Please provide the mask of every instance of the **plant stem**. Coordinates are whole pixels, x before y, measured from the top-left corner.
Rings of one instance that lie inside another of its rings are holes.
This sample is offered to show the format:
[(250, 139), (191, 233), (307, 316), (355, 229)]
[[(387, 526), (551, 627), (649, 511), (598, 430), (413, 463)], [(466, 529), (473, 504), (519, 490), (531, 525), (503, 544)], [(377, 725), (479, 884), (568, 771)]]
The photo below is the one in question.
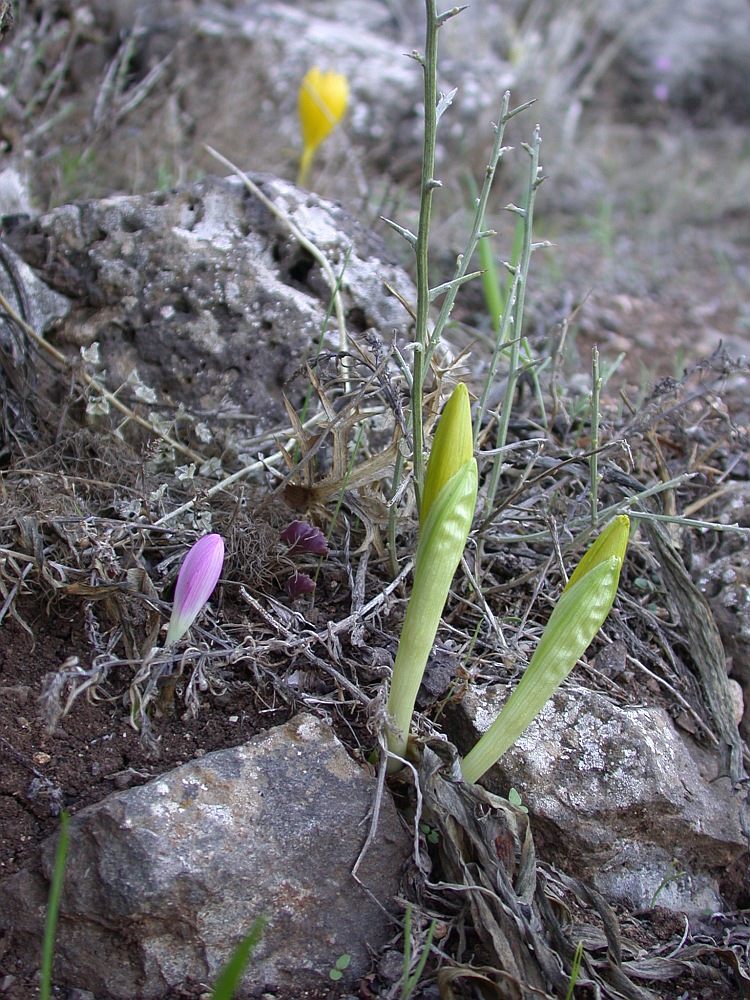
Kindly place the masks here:
[[(536, 193), (543, 179), (540, 175), (539, 154), (541, 140), (539, 126), (535, 126), (531, 144), (523, 144), (531, 159), (529, 179), (524, 208), (514, 210), (524, 219), (524, 231), (522, 251), (517, 267), (517, 292), (514, 310), (513, 339), (510, 344), (510, 351), (508, 381), (497, 434), (496, 448), (503, 448), (505, 444), (512, 410), (513, 397), (517, 381), (521, 372), (520, 355), (526, 284), (533, 246), (532, 241), (533, 212)], [(503, 462), (499, 460), (494, 463), (488, 491), (486, 506), (487, 510), (492, 509), (503, 466)]]
[(596, 527), (598, 520), (598, 486), (599, 482), (598, 463), (599, 435), (599, 415), (600, 394), (602, 386), (602, 379), (600, 375), (598, 346), (593, 346), (592, 351), (592, 385), (591, 408), (591, 437), (589, 465), (590, 469), (591, 521), (593, 527)]
[(433, 190), (440, 184), (434, 179), (435, 152), (437, 121), (437, 63), (439, 22), (435, 0), (425, 0), (426, 12), (426, 34), (425, 53), (423, 57), (415, 56), (422, 66), (424, 79), (424, 137), (420, 197), (420, 207), (416, 251), (417, 308), (411, 405), (412, 411), (413, 455), (415, 489), (418, 512), (420, 508), (424, 480), (423, 427), (422, 400), (428, 339), (428, 322), (430, 302), (428, 257), (430, 220)]
[(495, 128), (495, 138), (490, 156), (485, 171), (485, 176), (475, 212), (472, 228), (464, 251), (458, 258), (451, 289), (447, 292), (436, 321), (427, 359), (428, 361), (438, 342), (449, 319), (460, 284), (460, 280), (466, 273), (480, 239), (487, 234), (483, 232), (484, 218), (498, 162), (507, 149), (503, 145), (504, 133), (507, 122), (534, 102), (527, 103), (509, 112), (510, 92), (504, 94), (498, 122)]

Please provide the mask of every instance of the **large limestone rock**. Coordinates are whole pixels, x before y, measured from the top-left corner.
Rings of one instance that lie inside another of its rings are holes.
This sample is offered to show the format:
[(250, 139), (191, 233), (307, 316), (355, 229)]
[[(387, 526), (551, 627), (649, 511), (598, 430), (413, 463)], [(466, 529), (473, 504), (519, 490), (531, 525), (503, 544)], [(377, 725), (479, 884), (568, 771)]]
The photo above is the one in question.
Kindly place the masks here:
[[(326, 347), (339, 349), (338, 331), (325, 321), (333, 292), (320, 266), (302, 246), (287, 226), (237, 180), (209, 177), (193, 185), (167, 193), (86, 201), (63, 206), (37, 218), (10, 220), (4, 239), (40, 279), (70, 300), (70, 311), (53, 336), (54, 342), (73, 356), (97, 343), (100, 365), (112, 390), (121, 389), (122, 398), (136, 406), (143, 400), (166, 421), (173, 418), (175, 404), (197, 413), (223, 414), (224, 420), (211, 419), (214, 440), (206, 429), (191, 441), (203, 455), (244, 452), (246, 439), (288, 421), (282, 401), (283, 386), (294, 403), (300, 403), (309, 384), (304, 376), (292, 388), (285, 383), (317, 354), (316, 342), (327, 330)], [(395, 288), (407, 303), (415, 301), (414, 286), (377, 237), (336, 205), (278, 178), (254, 177), (267, 198), (326, 258), (337, 278), (342, 272), (341, 293), (346, 330), (367, 351), (373, 335), (387, 345), (396, 337), (407, 341), (411, 317), (385, 285)], [(191, 436), (189, 421), (181, 422), (180, 434)]]
[[(747, 850), (729, 780), (720, 776), (720, 759), (679, 734), (665, 710), (652, 707), (617, 706), (600, 694), (580, 688), (560, 689), (518, 741), (481, 780), (491, 790), (504, 795), (514, 786), (528, 808), (539, 854), (574, 875), (590, 882), (609, 899), (635, 909), (649, 906), (656, 893), (660, 905), (684, 911), (722, 908), (718, 882), (727, 866)], [(456, 711), (449, 729), (464, 752), (490, 727), (506, 698), (505, 687), (467, 696)]]
[[(209, 754), (174, 770), (141, 787), (117, 793), (73, 816), (56, 951), (56, 981), (121, 1000), (158, 1000), (170, 991), (213, 982), (239, 939), (262, 913), (271, 919), (247, 975), (242, 998), (261, 988), (301, 990), (323, 986), (336, 959), (346, 952), (352, 959), (344, 981), (355, 982), (369, 970), (371, 958), (393, 932), (388, 914), (411, 843), (387, 795), (383, 802), (377, 834), (354, 880), (351, 871), (368, 831), (376, 778), (353, 762), (328, 726), (311, 715), (301, 715), (242, 746)], [(22, 871), (0, 885), (0, 924), (27, 943), (27, 955), (37, 955), (56, 841), (48, 841), (43, 850), (43, 876)]]

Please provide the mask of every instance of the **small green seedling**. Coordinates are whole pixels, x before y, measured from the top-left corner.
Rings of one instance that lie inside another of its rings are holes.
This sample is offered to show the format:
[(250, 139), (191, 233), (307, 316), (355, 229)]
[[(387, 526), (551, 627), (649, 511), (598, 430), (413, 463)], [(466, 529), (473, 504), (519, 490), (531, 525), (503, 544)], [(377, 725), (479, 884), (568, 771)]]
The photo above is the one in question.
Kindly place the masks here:
[(461, 763), (464, 780), (474, 783), (511, 747), (539, 713), (554, 692), (568, 675), (597, 633), (613, 604), (628, 541), (630, 524), (628, 516), (622, 515), (613, 520), (598, 537), (579, 562), (551, 615), (538, 646), (521, 680), (498, 717)]
[(672, 859), (669, 864), (666, 872), (659, 885), (653, 895), (650, 902), (650, 908), (653, 909), (661, 892), (674, 882), (685, 876), (687, 872), (678, 870), (676, 859)]
[(426, 822), (422, 822), (420, 825), (420, 830), (429, 844), (433, 845), (437, 845), (439, 841), (439, 835), (437, 830)]
[(528, 807), (522, 804), (522, 799), (520, 794), (515, 787), (511, 787), (508, 793), (508, 801), (523, 812), (528, 814)]
[[(400, 637), (387, 708), (393, 723), (388, 733), (388, 746), (392, 753), (403, 758), (406, 753), (409, 730), (417, 694), (434, 640), (453, 577), (463, 552), (472, 523), (476, 501), (478, 477), (476, 461), (473, 456), (472, 428), (469, 397), (465, 385), (459, 383), (448, 400), (436, 432), (425, 476), (420, 515), (420, 527), (412, 591)], [(400, 767), (396, 761), (388, 766), (393, 771)]]
[(583, 954), (583, 942), (579, 940), (575, 952), (571, 972), (570, 982), (567, 990), (565, 1000), (572, 1000), (574, 993), (574, 989), (578, 979), (582, 962)]
[(329, 978), (333, 981), (338, 981), (342, 979), (343, 973), (349, 966), (351, 962), (351, 955), (344, 953), (339, 956), (333, 966), (329, 971)]

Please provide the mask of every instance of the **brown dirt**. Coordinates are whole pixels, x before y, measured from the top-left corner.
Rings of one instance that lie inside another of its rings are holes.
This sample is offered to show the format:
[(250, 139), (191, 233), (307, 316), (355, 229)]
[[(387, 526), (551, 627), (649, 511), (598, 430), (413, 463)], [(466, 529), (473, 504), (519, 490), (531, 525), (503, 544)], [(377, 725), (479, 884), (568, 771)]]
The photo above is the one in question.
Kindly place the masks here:
[[(57, 608), (50, 614), (42, 603), (29, 596), (18, 604), (18, 612), (31, 630), (31, 634), (16, 621), (6, 619), (0, 629), (0, 859), (0, 878), (26, 867), (37, 867), (39, 843), (58, 830), (61, 807), (72, 814), (117, 790), (137, 786), (174, 767), (210, 752), (240, 744), (267, 728), (287, 720), (291, 712), (287, 706), (273, 707), (259, 698), (257, 691), (238, 668), (236, 685), (225, 694), (204, 700), (196, 716), (186, 711), (175, 701), (153, 721), (153, 735), (158, 744), (158, 756), (148, 750), (132, 725), (121, 697), (93, 702), (82, 698), (50, 734), (41, 715), (38, 699), (45, 674), (57, 670), (66, 658), (77, 653), (83, 662), (90, 658), (90, 645), (84, 630), (80, 604)], [(0, 995), (9, 1000), (26, 1000), (37, 995), (36, 976), (38, 956), (21, 955), (0, 940)], [(118, 689), (116, 677), (111, 688)]]

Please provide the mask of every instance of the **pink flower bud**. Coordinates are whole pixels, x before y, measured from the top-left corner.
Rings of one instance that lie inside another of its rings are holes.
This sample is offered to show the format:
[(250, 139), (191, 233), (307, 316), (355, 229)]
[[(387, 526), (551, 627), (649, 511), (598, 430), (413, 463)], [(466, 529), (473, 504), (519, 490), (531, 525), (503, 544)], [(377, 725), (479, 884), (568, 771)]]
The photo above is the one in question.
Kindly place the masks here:
[(326, 557), (329, 552), (325, 537), (319, 528), (312, 526), (301, 520), (295, 520), (288, 525), (280, 535), (281, 541), (288, 545), (291, 553), (310, 553), (317, 556)]
[(179, 572), (176, 586), (172, 613), (165, 643), (165, 648), (179, 640), (188, 630), (213, 593), (222, 570), (224, 557), (224, 542), (219, 534), (209, 534), (198, 540), (189, 550)]

